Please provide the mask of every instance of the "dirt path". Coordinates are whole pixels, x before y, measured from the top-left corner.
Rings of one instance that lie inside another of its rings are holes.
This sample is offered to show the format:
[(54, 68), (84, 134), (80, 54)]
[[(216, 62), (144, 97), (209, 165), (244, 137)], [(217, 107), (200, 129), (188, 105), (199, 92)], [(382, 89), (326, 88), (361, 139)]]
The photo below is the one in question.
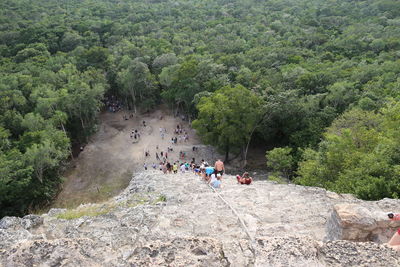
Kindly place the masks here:
[[(128, 185), (133, 172), (144, 169), (142, 164), (146, 163), (150, 169), (153, 162), (157, 164), (155, 153), (167, 150), (167, 146), (173, 146), (174, 151), (168, 154), (168, 160), (173, 161), (177, 160), (181, 150), (187, 152), (187, 158), (192, 157), (191, 150), (192, 146), (201, 144), (194, 131), (189, 127), (188, 123), (176, 117), (170, 115), (164, 108), (151, 113), (134, 117), (127, 120), (123, 120), (124, 111), (116, 113), (105, 112), (100, 115), (100, 122), (99, 131), (94, 135), (84, 149), (71, 165), (72, 167), (64, 173), (65, 180), (63, 187), (55, 202), (54, 207), (73, 207), (82, 203), (102, 201), (118, 193)], [(179, 123), (189, 134), (189, 142), (180, 142), (176, 145), (171, 145), (171, 137), (175, 135), (173, 131)], [(137, 129), (141, 134), (141, 139), (137, 142), (130, 138), (130, 134), (133, 129)], [(159, 127), (167, 129), (164, 139), (161, 139)], [(150, 151), (150, 156), (145, 158), (144, 151)], [(143, 126), (143, 119), (146, 123), (146, 127)], [(158, 144), (159, 150), (155, 149)], [(163, 119), (159, 120), (162, 115)]]

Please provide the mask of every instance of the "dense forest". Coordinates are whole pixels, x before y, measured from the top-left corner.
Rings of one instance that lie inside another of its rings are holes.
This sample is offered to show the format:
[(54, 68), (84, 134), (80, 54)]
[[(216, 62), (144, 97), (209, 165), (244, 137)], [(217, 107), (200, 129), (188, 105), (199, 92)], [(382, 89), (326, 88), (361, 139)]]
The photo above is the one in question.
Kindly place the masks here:
[(84, 141), (96, 130), (97, 116), (107, 96), (116, 96), (128, 108), (135, 112), (154, 108), (161, 103), (167, 103), (172, 109), (181, 111), (191, 120), (205, 142), (215, 145), (229, 158), (230, 154), (245, 157), (250, 143), (258, 142), (275, 149), (267, 152), (267, 164), (279, 176), (285, 176), (300, 184), (323, 187), (340, 192), (352, 193), (364, 199), (400, 197), (400, 2), (396, 0), (188, 0), (2, 0), (0, 7), (0, 215), (21, 215), (53, 199), (62, 181), (60, 174), (71, 153), (71, 143)]

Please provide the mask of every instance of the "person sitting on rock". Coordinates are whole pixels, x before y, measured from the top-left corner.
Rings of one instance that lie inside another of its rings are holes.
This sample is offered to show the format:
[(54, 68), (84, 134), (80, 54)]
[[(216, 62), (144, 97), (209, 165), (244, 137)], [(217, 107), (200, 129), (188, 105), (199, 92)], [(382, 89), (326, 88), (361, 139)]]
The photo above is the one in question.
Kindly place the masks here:
[(237, 180), (239, 184), (245, 184), (249, 185), (251, 184), (253, 179), (251, 178), (253, 177), (250, 177), (248, 172), (244, 172), (242, 176), (236, 175)]
[(218, 173), (216, 177), (216, 180), (213, 180), (211, 183), (210, 181), (210, 185), (214, 188), (222, 188), (221, 178), (221, 174)]
[[(388, 244), (388, 246), (396, 250), (396, 251), (400, 251), (400, 228), (399, 228), (392, 237), (387, 244)], [(388, 216), (390, 220), (400, 221), (400, 214), (397, 214), (389, 213)]]

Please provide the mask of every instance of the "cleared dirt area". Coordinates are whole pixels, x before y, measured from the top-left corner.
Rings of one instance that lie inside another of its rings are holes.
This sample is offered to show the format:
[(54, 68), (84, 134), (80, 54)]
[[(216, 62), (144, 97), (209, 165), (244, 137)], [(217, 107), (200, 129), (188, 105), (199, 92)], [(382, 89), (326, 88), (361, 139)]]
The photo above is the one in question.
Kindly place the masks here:
[[(200, 156), (191, 153), (193, 145), (198, 146), (200, 142), (194, 131), (189, 126), (187, 122), (171, 115), (167, 109), (160, 109), (151, 113), (139, 115), (135, 115), (127, 120), (122, 117), (126, 114), (129, 118), (130, 113), (122, 111), (116, 113), (105, 112), (100, 115), (99, 131), (94, 135), (84, 149), (74, 161), (64, 175), (65, 179), (62, 189), (52, 207), (73, 207), (83, 203), (102, 201), (118, 193), (127, 186), (134, 172), (144, 170), (143, 164), (146, 163), (150, 170), (152, 163), (158, 164), (155, 154), (167, 151), (167, 146), (172, 146), (174, 151), (168, 154), (168, 160), (172, 162), (178, 159), (180, 150), (187, 152), (185, 159), (189, 161), (191, 157)], [(178, 124), (187, 131), (189, 138), (188, 142), (180, 141), (175, 145), (171, 145), (171, 137), (176, 136), (174, 130)], [(141, 135), (138, 141), (129, 136), (135, 128)], [(167, 132), (162, 139), (159, 128), (165, 128)], [(145, 150), (150, 151), (150, 156), (145, 157)], [(143, 121), (147, 123), (143, 127)]]

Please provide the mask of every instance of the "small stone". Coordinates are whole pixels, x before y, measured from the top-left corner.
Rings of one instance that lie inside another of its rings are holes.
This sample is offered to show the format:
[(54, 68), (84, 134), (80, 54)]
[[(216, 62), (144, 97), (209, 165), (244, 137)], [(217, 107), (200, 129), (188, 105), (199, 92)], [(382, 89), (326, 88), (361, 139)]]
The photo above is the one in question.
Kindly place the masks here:
[(202, 255), (207, 255), (207, 253), (204, 249), (200, 247), (197, 247), (193, 249), (192, 252), (194, 254), (199, 256)]

